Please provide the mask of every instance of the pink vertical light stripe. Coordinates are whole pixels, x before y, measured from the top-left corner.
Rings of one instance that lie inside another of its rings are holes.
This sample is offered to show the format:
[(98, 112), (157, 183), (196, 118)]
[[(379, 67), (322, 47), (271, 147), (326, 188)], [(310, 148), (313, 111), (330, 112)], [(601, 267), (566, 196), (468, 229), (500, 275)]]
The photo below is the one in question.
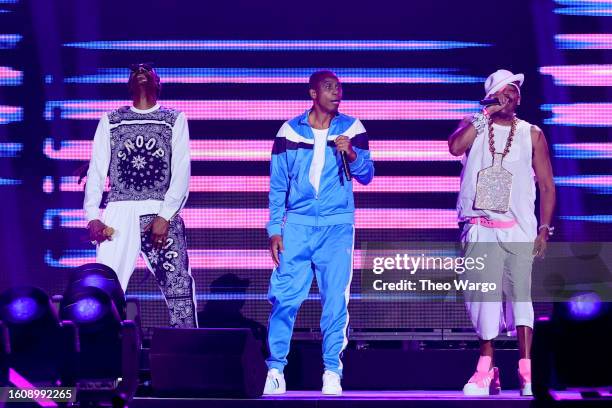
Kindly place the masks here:
[(555, 36), (558, 44), (563, 44), (564, 48), (575, 49), (600, 49), (604, 50), (612, 49), (612, 34), (606, 33), (574, 33), (570, 34), (559, 34)]
[[(208, 76), (173, 75), (169, 77), (164, 77), (164, 83), (231, 83), (254, 84), (299, 84), (304, 83), (304, 76), (293, 76), (289, 75), (283, 76)], [(411, 84), (434, 83), (448, 83), (444, 78), (426, 77), (386, 76), (382, 75), (378, 77), (370, 76), (358, 76), (342, 75), (342, 83), (394, 83)], [(110, 80), (114, 83), (124, 83), (126, 78), (118, 78)]]
[(23, 74), (21, 71), (15, 70), (9, 67), (1, 66), (0, 67), (0, 79), (9, 80), (17, 80), (21, 79)]
[[(198, 269), (231, 269), (229, 270), (244, 269), (271, 270), (274, 266), (268, 250), (189, 250), (188, 255), (191, 268)], [(65, 267), (77, 267), (86, 263), (95, 262), (95, 257), (79, 256), (65, 256), (58, 259), (59, 264)], [(354, 268), (359, 270), (362, 266), (361, 251), (356, 249), (354, 257)], [(144, 261), (139, 257), (136, 267), (142, 269), (146, 268)]]
[[(206, 140), (192, 140), (190, 144), (192, 161), (270, 161), (273, 140)], [(453, 156), (448, 152), (448, 145), (446, 141), (432, 140), (374, 140), (369, 142), (372, 159), (376, 161), (457, 161), (461, 158)], [(47, 157), (58, 160), (75, 160), (88, 161), (91, 156), (91, 141), (75, 140), (61, 142), (59, 150), (54, 149), (52, 139), (45, 139), (43, 150)]]
[(0, 105), (0, 114), (15, 114), (19, 113), (22, 109), (21, 107), (4, 105)]
[(115, 41), (96, 41), (76, 42), (64, 44), (63, 46), (90, 49), (131, 50), (200, 51), (225, 51), (229, 50), (242, 51), (345, 51), (389, 51), (396, 50), (401, 51), (434, 49), (439, 50), (474, 47), (485, 47), (490, 45), (481, 43), (450, 41), (428, 40), (117, 40)]
[[(166, 104), (185, 113), (190, 120), (285, 120), (301, 113), (310, 107), (310, 102), (305, 100), (169, 100)], [(366, 120), (458, 120), (477, 107), (475, 103), (470, 101), (418, 100), (348, 100), (342, 102), (342, 112)], [(53, 107), (60, 107), (63, 119), (88, 120), (98, 120), (102, 114), (123, 105), (131, 105), (130, 101), (112, 100), (108, 101), (94, 100), (68, 100), (66, 101), (49, 101), (45, 115), (46, 119), (52, 119)]]
[[(457, 220), (456, 209), (406, 209), (384, 208), (362, 208), (355, 211), (355, 227), (362, 229), (448, 229), (457, 228)], [(264, 228), (269, 218), (269, 211), (265, 208), (188, 208), (180, 212), (188, 228), (211, 229), (260, 229)], [(60, 226), (66, 228), (86, 228), (86, 222), (82, 209), (62, 209), (59, 214), (61, 221)]]
[[(53, 178), (50, 176), (46, 176), (43, 181), (42, 186), (43, 192), (47, 193), (48, 194), (52, 193), (54, 191), (54, 187)], [(75, 177), (75, 181), (76, 183), (76, 179)]]
[(560, 144), (554, 145), (563, 148), (571, 148), (572, 150), (587, 151), (594, 151), (600, 153), (612, 153), (612, 143), (569, 143), (567, 144)]
[(599, 127), (606, 126), (612, 126), (612, 103), (576, 103), (572, 104), (566, 104), (552, 105), (551, 109), (553, 116), (549, 121), (554, 124), (578, 125)]
[[(353, 187), (355, 192), (389, 192), (398, 193), (421, 192), (457, 192), (459, 188), (459, 178), (442, 176), (379, 176), (366, 186), (354, 182)], [(232, 176), (191, 176), (190, 181), (190, 192), (269, 192), (269, 176), (246, 176), (239, 178)], [(83, 192), (84, 184), (77, 184), (78, 177), (61, 177), (60, 192)], [(42, 189), (47, 192), (53, 192), (53, 184), (50, 178), (46, 178)], [(106, 191), (110, 185), (107, 180)]]
[(540, 67), (541, 74), (551, 75), (554, 79), (556, 84), (564, 86), (612, 86), (612, 65), (605, 65), (584, 65), (552, 66)]
[(585, 186), (591, 186), (612, 187), (612, 175), (584, 175), (586, 176), (566, 177), (560, 177), (561, 183), (562, 185)]

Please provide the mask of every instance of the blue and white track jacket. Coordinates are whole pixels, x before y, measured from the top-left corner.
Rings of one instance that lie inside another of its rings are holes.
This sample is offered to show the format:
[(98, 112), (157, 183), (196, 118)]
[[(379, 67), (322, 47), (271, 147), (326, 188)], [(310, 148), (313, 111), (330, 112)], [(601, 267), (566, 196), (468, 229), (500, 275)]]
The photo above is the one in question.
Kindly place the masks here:
[(269, 200), (270, 220), (267, 226), (268, 236), (280, 235), (283, 222), (305, 225), (322, 226), (354, 223), (354, 202), (352, 182), (346, 181), (342, 168), (341, 156), (335, 147), (334, 139), (341, 135), (349, 137), (357, 157), (349, 166), (354, 180), (366, 185), (374, 178), (374, 165), (371, 159), (366, 130), (358, 119), (339, 113), (331, 121), (325, 151), (325, 159), (318, 194), (308, 178), (313, 155), (314, 136), (308, 120), (309, 110), (301, 115), (284, 123), (276, 136), (273, 146), (270, 168), (270, 185)]

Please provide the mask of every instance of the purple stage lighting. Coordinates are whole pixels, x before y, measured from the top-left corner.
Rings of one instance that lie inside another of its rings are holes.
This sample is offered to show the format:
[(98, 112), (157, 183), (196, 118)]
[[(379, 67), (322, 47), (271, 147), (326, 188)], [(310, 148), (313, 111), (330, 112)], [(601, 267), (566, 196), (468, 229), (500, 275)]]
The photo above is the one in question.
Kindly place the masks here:
[(48, 295), (41, 289), (33, 287), (16, 287), (5, 290), (0, 296), (0, 320), (9, 324), (26, 325), (39, 320), (42, 317), (50, 313), (50, 303)]
[(104, 310), (103, 306), (100, 301), (92, 297), (88, 297), (79, 300), (75, 303), (73, 311), (73, 315), (74, 319), (77, 323), (85, 323), (94, 321), (98, 319), (103, 314)]
[(64, 294), (60, 308), (60, 316), (62, 320), (69, 320), (75, 323), (81, 331), (97, 332), (105, 328), (114, 327), (122, 320), (117, 309), (116, 304), (110, 294), (98, 287), (73, 285), (68, 288)]
[(8, 312), (14, 322), (26, 322), (33, 319), (38, 309), (38, 304), (33, 298), (29, 297), (20, 297), (13, 300), (8, 306)]
[[(100, 299), (97, 295), (81, 293), (81, 289), (96, 288), (107, 294), (121, 316), (125, 316), (125, 296), (115, 272), (109, 267), (105, 265), (94, 263), (83, 264), (76, 268), (70, 273), (68, 286), (65, 293), (70, 299), (69, 303), (73, 309), (77, 301), (89, 299), (98, 302), (97, 314), (102, 313), (106, 303), (105, 301)], [(81, 307), (83, 319), (78, 320), (82, 322), (89, 322), (84, 314), (87, 309), (87, 305), (94, 306), (91, 302), (83, 302)], [(98, 316), (94, 314), (92, 318), (97, 321)]]
[(596, 293), (584, 293), (573, 296), (570, 300), (568, 306), (569, 308), (570, 316), (577, 320), (586, 320), (591, 319), (598, 315), (601, 308), (601, 300)]
[(84, 277), (82, 281), (82, 286), (89, 286), (103, 288), (105, 287), (103, 286), (108, 284), (108, 279), (102, 276), (98, 275), (91, 275)]

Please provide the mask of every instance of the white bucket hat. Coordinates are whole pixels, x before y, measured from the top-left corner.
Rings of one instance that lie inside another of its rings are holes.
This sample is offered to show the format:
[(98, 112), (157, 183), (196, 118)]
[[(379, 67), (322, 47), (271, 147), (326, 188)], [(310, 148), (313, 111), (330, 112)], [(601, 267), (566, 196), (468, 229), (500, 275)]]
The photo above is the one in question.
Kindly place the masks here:
[(518, 74), (514, 74), (510, 71), (502, 69), (495, 72), (488, 77), (485, 82), (484, 85), (486, 96), (486, 98), (502, 89), (507, 85), (519, 81), (519, 93), (522, 85), (524, 81), (524, 76), (522, 73)]

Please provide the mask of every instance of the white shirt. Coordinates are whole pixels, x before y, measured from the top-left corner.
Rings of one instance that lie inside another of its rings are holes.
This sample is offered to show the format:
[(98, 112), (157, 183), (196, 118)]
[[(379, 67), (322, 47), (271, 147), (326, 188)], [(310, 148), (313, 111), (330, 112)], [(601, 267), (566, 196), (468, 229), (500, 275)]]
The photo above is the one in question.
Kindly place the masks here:
[[(180, 113), (177, 118), (172, 129), (171, 181), (163, 201), (153, 200), (161, 203), (161, 208), (158, 215), (169, 221), (183, 206), (188, 198), (190, 171), (189, 136), (188, 124), (184, 113)], [(100, 206), (111, 159), (111, 148), (110, 144), (111, 128), (107, 114), (103, 114), (95, 134), (92, 147), (92, 155), (87, 176), (84, 204), (84, 208), (88, 222), (95, 219), (99, 219)], [(150, 113), (160, 108), (158, 103), (151, 108), (143, 110), (133, 107), (129, 108), (135, 113), (144, 114)], [(119, 126), (122, 124), (116, 124), (111, 127)]]
[(312, 129), (314, 136), (313, 156), (309, 173), (309, 179), (314, 188), (317, 193), (319, 192), (320, 183), (322, 171), (325, 163), (325, 150), (327, 143), (328, 129)]
[[(531, 124), (523, 120), (519, 120), (513, 142), (507, 155), (503, 160), (502, 166), (512, 174), (512, 185), (509, 211), (502, 213), (486, 210), (477, 210), (473, 208), (476, 192), (477, 177), (479, 171), (492, 165), (492, 156), (489, 150), (488, 137), (488, 128), (483, 129), (477, 136), (470, 149), (466, 153), (462, 160), (463, 167), (457, 204), (458, 215), (460, 220), (483, 216), (490, 219), (506, 221), (515, 220), (519, 226), (518, 230), (513, 228), (507, 229), (497, 229), (501, 242), (530, 242), (534, 240), (537, 234), (537, 223), (535, 215), (535, 203), (536, 193), (535, 178), (532, 163), (532, 157)], [(510, 126), (504, 126), (493, 124), (495, 151), (499, 153), (503, 152), (510, 132)]]

